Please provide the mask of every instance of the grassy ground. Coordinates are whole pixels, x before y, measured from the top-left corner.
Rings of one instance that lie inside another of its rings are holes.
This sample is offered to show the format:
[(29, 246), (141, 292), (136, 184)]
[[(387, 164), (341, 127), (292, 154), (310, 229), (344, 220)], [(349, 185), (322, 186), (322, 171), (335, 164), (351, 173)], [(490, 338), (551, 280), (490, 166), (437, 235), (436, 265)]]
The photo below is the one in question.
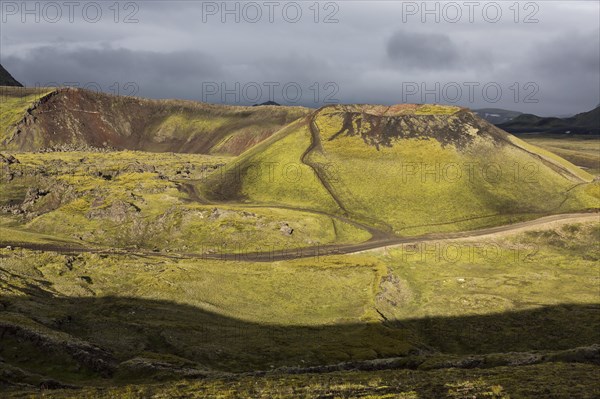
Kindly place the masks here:
[(231, 204), (209, 204), (187, 191), (194, 181), (201, 181), (227, 162), (230, 158), (184, 154), (154, 154), (124, 151), (108, 153), (78, 152), (55, 152), (42, 154), (18, 153), (19, 162), (4, 167), (0, 195), (5, 212), (2, 218), (0, 241), (14, 242), (16, 237), (26, 242), (48, 241), (49, 236), (58, 241), (76, 242), (87, 246), (201, 253), (214, 252), (237, 253), (286, 248), (296, 248), (322, 244), (358, 242), (368, 239), (371, 235), (347, 223), (325, 215), (272, 207), (247, 207)]
[[(549, 230), (525, 233), (485, 242), (460, 241), (444, 242), (444, 250), (397, 248), (386, 253), (316, 258), (270, 263), (231, 262), (88, 254), (74, 256), (14, 249), (0, 251), (2, 345), (0, 351), (0, 380), (36, 384), (51, 380), (78, 385), (99, 385), (159, 381), (234, 371), (269, 370), (280, 367), (303, 367), (401, 356), (394, 368), (417, 367), (421, 370), (473, 367), (483, 368), (462, 379), (461, 371), (433, 372), (440, 381), (427, 389), (482, 380), (482, 390), (498, 384), (511, 392), (527, 392), (558, 373), (559, 365), (540, 366), (537, 382), (532, 382), (532, 369), (518, 367), (506, 372), (483, 369), (551, 360), (590, 362), (594, 355), (550, 353), (598, 344), (600, 323), (597, 296), (600, 227), (596, 224), (571, 224)], [(260, 395), (280, 394), (284, 397), (295, 381), (308, 381), (290, 375), (257, 380)], [(588, 379), (594, 368), (573, 365), (568, 367), (578, 386), (548, 388), (550, 393), (584, 392), (593, 388)], [(243, 396), (247, 386), (218, 378), (201, 389), (223, 389), (222, 395)], [(183, 388), (176, 386), (128, 388), (168, 394), (202, 385), (183, 382)], [(349, 387), (337, 396), (352, 396), (355, 374), (344, 374)], [(327, 390), (327, 373), (312, 380), (316, 390)], [(429, 392), (410, 384), (404, 392)], [(460, 247), (467, 251), (458, 259), (455, 250)], [(425, 387), (428, 373), (418, 377)]]
[(590, 173), (594, 175), (600, 175), (600, 138), (597, 136), (581, 136), (559, 135), (544, 135), (526, 134), (519, 137), (530, 143), (548, 150), (560, 156), (576, 165), (586, 169)]
[(273, 375), (265, 377), (245, 377), (186, 381), (156, 385), (135, 385), (119, 388), (97, 389), (86, 389), (82, 391), (46, 391), (42, 394), (21, 394), (13, 397), (75, 398), (204, 398), (208, 397), (223, 398), (358, 398), (381, 399), (461, 399), (472, 398), (511, 399), (544, 397), (553, 399), (594, 398), (600, 395), (600, 389), (593, 383), (599, 370), (594, 365), (553, 363), (541, 365), (513, 367), (501, 367), (483, 370), (435, 370), (426, 372), (409, 370), (339, 372), (327, 374)]
[(404, 306), (394, 306), (391, 318), (404, 319), (408, 317), (417, 317), (502, 312), (530, 308), (540, 304), (595, 303), (598, 298), (596, 273), (600, 272), (600, 266), (593, 263), (600, 258), (600, 248), (593, 244), (600, 241), (600, 226), (569, 224), (553, 230), (523, 233), (500, 241), (496, 239), (469, 239), (458, 241), (442, 241), (403, 245), (387, 251), (385, 258), (390, 270), (411, 291), (410, 296), (405, 296)]

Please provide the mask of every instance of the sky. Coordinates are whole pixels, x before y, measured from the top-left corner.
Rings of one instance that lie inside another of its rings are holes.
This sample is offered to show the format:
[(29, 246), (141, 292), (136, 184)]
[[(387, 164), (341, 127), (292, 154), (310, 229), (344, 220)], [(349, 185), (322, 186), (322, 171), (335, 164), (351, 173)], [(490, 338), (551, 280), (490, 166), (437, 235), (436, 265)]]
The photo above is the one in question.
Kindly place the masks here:
[(600, 103), (600, 1), (458, 1), (454, 2), (420, 1), (236, 1), (85, 1), (27, 2), (2, 0), (0, 10), (0, 62), (17, 80), (28, 86), (75, 86), (112, 93), (157, 98), (175, 98), (244, 105), (273, 100), (281, 104), (317, 107), (330, 103), (434, 103), (451, 104), (474, 108), (501, 108), (547, 116), (565, 116), (592, 109)]

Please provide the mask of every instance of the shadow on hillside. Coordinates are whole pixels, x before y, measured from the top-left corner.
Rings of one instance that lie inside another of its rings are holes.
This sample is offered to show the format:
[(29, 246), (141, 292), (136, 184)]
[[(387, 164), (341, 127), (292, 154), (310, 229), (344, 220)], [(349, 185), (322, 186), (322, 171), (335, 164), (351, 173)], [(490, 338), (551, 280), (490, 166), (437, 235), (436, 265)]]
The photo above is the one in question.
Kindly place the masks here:
[[(138, 357), (142, 357), (182, 367), (203, 368), (232, 371), (267, 370), (274, 367), (312, 365), (439, 352), (458, 355), (541, 350), (560, 350), (600, 343), (600, 305), (566, 305), (548, 306), (537, 309), (482, 316), (442, 317), (373, 323), (318, 326), (274, 326), (242, 321), (173, 302), (114, 297), (78, 298), (54, 298), (38, 288), (28, 288), (26, 297), (0, 297), (0, 360), (31, 371), (57, 378), (84, 373), (89, 377), (114, 376), (119, 363)], [(66, 342), (50, 338), (58, 330), (76, 339)], [(14, 314), (25, 315), (39, 324), (17, 319)]]

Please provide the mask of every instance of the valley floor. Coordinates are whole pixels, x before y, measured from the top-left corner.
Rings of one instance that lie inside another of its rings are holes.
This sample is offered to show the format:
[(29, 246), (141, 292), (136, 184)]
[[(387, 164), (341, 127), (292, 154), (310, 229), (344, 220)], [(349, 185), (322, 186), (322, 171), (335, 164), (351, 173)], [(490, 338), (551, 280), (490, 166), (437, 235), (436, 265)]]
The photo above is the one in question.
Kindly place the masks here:
[[(30, 398), (33, 386), (48, 388), (98, 386), (94, 389), (37, 392), (46, 397), (352, 397), (412, 398), (531, 397), (541, 388), (547, 398), (594, 397), (598, 394), (594, 378), (600, 371), (598, 290), (600, 226), (597, 221), (562, 222), (540, 229), (481, 239), (442, 240), (421, 246), (412, 244), (377, 253), (300, 259), (286, 262), (260, 263), (189, 259), (166, 259), (159, 255), (61, 254), (13, 248), (1, 250), (0, 383), (7, 395)], [(268, 372), (256, 375), (255, 369)]]
[(574, 164), (585, 169), (592, 174), (597, 176), (600, 175), (600, 136), (581, 136), (538, 134), (524, 134), (519, 137), (530, 143), (546, 149), (568, 160)]
[[(216, 201), (203, 188), (206, 181), (231, 171), (232, 157), (161, 153), (76, 151), (43, 153), (18, 153), (1, 159), (0, 225), (0, 397), (167, 398), (208, 397), (231, 398), (599, 398), (596, 380), (600, 373), (600, 216), (597, 212), (598, 183), (571, 184), (556, 204), (544, 204), (544, 195), (531, 190), (532, 206), (513, 192), (508, 202), (487, 199), (499, 210), (523, 202), (524, 212), (495, 214), (489, 219), (422, 225), (403, 236), (368, 217), (344, 213), (326, 195), (313, 208), (240, 199)], [(306, 136), (287, 136), (299, 140), (299, 157), (306, 149)], [(324, 190), (311, 180), (301, 190)], [(349, 193), (332, 186), (352, 206)], [(293, 186), (275, 188), (285, 194)]]

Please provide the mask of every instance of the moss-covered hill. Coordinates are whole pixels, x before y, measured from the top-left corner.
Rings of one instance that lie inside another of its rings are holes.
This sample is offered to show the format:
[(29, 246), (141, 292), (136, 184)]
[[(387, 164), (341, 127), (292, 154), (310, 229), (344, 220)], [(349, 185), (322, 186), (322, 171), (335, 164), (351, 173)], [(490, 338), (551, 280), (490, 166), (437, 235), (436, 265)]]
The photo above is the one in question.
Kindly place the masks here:
[(268, 137), (283, 126), (307, 114), (310, 110), (300, 107), (282, 107), (278, 106), (244, 107), (215, 105), (181, 100), (152, 100), (132, 97), (116, 96), (79, 89), (66, 88), (60, 89), (32, 89), (1, 87), (0, 92), (0, 105), (2, 109), (0, 127), (0, 149), (16, 151), (35, 151), (45, 149), (83, 149), (94, 148), (148, 151), (152, 152), (211, 153), (237, 155)]
[(260, 203), (280, 203), (345, 215), (400, 235), (407, 235), (471, 229), (547, 213), (558, 213), (599, 207), (599, 185), (592, 182), (593, 176), (552, 153), (526, 143), (486, 122), (467, 110), (461, 108), (424, 105), (400, 105), (395, 107), (373, 106), (331, 106), (323, 108), (305, 119), (290, 125), (243, 155), (211, 177), (203, 189), (209, 197), (222, 200), (241, 200)]

